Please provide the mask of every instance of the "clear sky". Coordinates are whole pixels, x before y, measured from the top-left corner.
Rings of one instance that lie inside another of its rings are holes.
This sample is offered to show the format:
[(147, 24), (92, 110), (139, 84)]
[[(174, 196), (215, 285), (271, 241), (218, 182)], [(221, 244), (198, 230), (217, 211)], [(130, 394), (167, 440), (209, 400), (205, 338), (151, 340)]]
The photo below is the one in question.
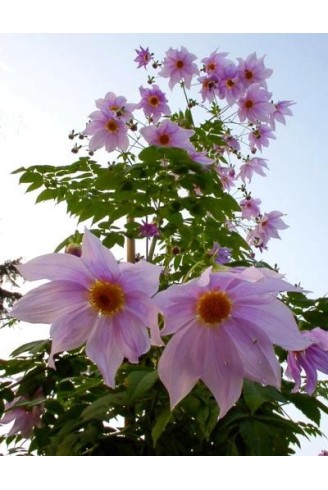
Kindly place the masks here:
[[(139, 86), (146, 81), (145, 70), (136, 70), (134, 60), (136, 47), (147, 46), (161, 59), (168, 48), (184, 46), (201, 59), (216, 49), (227, 52), (232, 60), (255, 52), (259, 56), (266, 55), (265, 64), (275, 72), (267, 83), (274, 99), (284, 99), (296, 101), (293, 107), (294, 117), (288, 119), (286, 126), (278, 125), (277, 138), (263, 154), (268, 160), (270, 171), (267, 178), (255, 177), (251, 185), (252, 195), (261, 199), (263, 211), (279, 210), (287, 214), (284, 219), (290, 228), (281, 232), (282, 240), (270, 240), (268, 252), (263, 253), (263, 259), (277, 264), (290, 282), (298, 282), (318, 296), (328, 293), (327, 203), (328, 159), (327, 115), (328, 111), (328, 34), (73, 34), (1, 34), (0, 39), (0, 141), (1, 147), (0, 182), (0, 260), (23, 256), (24, 260), (53, 250), (59, 242), (74, 231), (76, 225), (65, 214), (64, 207), (51, 204), (34, 205), (36, 194), (24, 194), (24, 186), (18, 186), (17, 177), (9, 174), (15, 168), (37, 164), (66, 164), (74, 161), (75, 156), (70, 152), (71, 142), (66, 136), (72, 129), (83, 130), (88, 114), (94, 110), (94, 101), (110, 91), (126, 96), (130, 102), (139, 101)], [(0, 356), (17, 342), (21, 343), (30, 335), (40, 338), (46, 336), (44, 327), (24, 327), (16, 329), (14, 338), (6, 338), (6, 346), (0, 344)], [(304, 454), (316, 454), (328, 445), (324, 440), (304, 446)]]

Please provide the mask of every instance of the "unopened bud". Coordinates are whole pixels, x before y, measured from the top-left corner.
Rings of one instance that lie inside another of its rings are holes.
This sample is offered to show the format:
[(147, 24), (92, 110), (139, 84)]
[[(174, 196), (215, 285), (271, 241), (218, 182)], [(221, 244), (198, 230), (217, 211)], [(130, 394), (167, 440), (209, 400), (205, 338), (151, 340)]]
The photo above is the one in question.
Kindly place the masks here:
[(81, 257), (82, 253), (82, 249), (80, 244), (72, 243), (71, 243), (67, 245), (65, 249), (65, 253), (77, 256), (77, 257)]
[(171, 250), (172, 254), (174, 255), (178, 255), (181, 251), (180, 247), (176, 246), (173, 246)]

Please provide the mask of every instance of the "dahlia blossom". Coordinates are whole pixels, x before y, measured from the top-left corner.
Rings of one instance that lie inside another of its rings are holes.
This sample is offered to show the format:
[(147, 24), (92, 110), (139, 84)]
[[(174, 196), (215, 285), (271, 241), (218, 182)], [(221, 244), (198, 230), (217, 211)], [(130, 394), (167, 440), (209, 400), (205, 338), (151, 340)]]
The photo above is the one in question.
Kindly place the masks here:
[(271, 76), (273, 72), (273, 70), (265, 68), (264, 61), (264, 56), (258, 59), (255, 52), (248, 56), (245, 60), (238, 58), (239, 64), (238, 69), (240, 74), (240, 78), (246, 87), (254, 83), (259, 83), (264, 86), (266, 85), (265, 80)]
[(21, 434), (25, 438), (29, 438), (33, 431), (34, 427), (39, 427), (41, 424), (42, 407), (39, 405), (35, 405), (31, 407), (19, 406), (15, 406), (19, 403), (30, 401), (25, 397), (21, 396), (16, 398), (12, 401), (5, 404), (4, 408), (5, 412), (4, 416), (0, 420), (0, 425), (4, 425), (14, 421), (14, 423), (11, 428), (7, 434), (7, 436), (12, 436), (16, 434)]
[(254, 158), (245, 160), (243, 165), (241, 165), (240, 170), (240, 172), (238, 176), (241, 178), (244, 183), (246, 183), (246, 178), (250, 184), (254, 172), (262, 176), (266, 176), (266, 174), (264, 170), (264, 168), (268, 169), (268, 166), (266, 162), (268, 160), (256, 157)]
[(169, 87), (172, 89), (178, 82), (183, 81), (186, 87), (190, 89), (192, 77), (200, 72), (199, 71), (196, 64), (192, 62), (197, 58), (197, 57), (189, 52), (184, 46), (180, 50), (171, 48), (166, 52), (166, 56), (163, 62), (163, 68), (158, 74), (164, 77), (169, 78)]
[(296, 288), (283, 280), (280, 275), (266, 269), (257, 269), (253, 267), (249, 269), (229, 270), (215, 273), (208, 269), (198, 278), (183, 284), (174, 285), (156, 295), (154, 299), (164, 316), (164, 328), (161, 335), (173, 335), (164, 350), (159, 362), (159, 376), (169, 393), (171, 406), (176, 406), (192, 389), (198, 380), (202, 380), (213, 394), (220, 408), (220, 417), (223, 417), (240, 397), (244, 378), (279, 388), (281, 379), (280, 366), (274, 352), (273, 343), (283, 348), (296, 350), (306, 348), (310, 343), (299, 332), (292, 313), (276, 296), (281, 290), (295, 290)]
[(157, 321), (157, 308), (151, 299), (157, 290), (161, 268), (144, 261), (135, 264), (125, 263), (117, 263), (111, 252), (87, 229), (83, 237), (81, 258), (67, 254), (50, 254), (38, 257), (18, 267), (24, 278), (28, 280), (49, 279), (49, 283), (44, 284), (29, 292), (13, 306), (12, 315), (21, 320), (33, 323), (51, 323), (50, 334), (52, 338), (52, 345), (49, 362), (49, 367), (54, 367), (54, 355), (59, 352), (75, 349), (86, 343), (86, 354), (99, 368), (107, 385), (115, 387), (115, 374), (125, 357), (132, 363), (137, 363), (139, 357), (150, 349), (150, 341), (146, 327), (150, 328), (153, 342), (159, 344), (160, 339)]
[[(117, 117), (125, 121), (127, 121), (133, 118), (132, 111), (136, 108), (136, 104), (131, 103), (127, 103), (126, 97), (120, 96), (116, 96), (116, 94), (112, 92), (108, 92), (103, 99), (97, 99), (95, 104), (98, 109), (103, 110), (108, 110), (114, 112)], [(92, 114), (90, 117), (92, 118)]]
[(262, 151), (262, 146), (267, 147), (269, 146), (269, 138), (273, 139), (277, 139), (276, 138), (271, 129), (269, 126), (261, 125), (254, 130), (249, 134), (249, 142), (252, 149), (256, 149), (256, 148)]
[(89, 143), (89, 150), (94, 151), (104, 146), (107, 152), (111, 152), (117, 149), (124, 151), (126, 151), (129, 145), (129, 141), (127, 133), (127, 127), (125, 121), (117, 116), (116, 112), (104, 108), (100, 111), (96, 111), (89, 115), (91, 120), (84, 131), (84, 134), (91, 136)]
[(150, 145), (166, 147), (172, 147), (181, 148), (187, 151), (194, 152), (195, 148), (189, 140), (192, 135), (194, 135), (194, 131), (185, 129), (180, 127), (176, 124), (168, 120), (166, 120), (161, 122), (158, 126), (148, 126), (141, 129), (140, 128), (140, 132), (147, 142)]
[(242, 212), (241, 217), (244, 218), (249, 219), (256, 218), (260, 213), (260, 209), (259, 205), (261, 204), (261, 200), (260, 199), (248, 197), (248, 198), (243, 199), (239, 202)]
[(274, 109), (273, 106), (269, 100), (272, 94), (266, 90), (258, 84), (252, 84), (247, 90), (244, 96), (239, 99), (237, 103), (239, 107), (238, 114), (239, 118), (242, 123), (246, 119), (250, 122), (255, 123), (258, 121), (268, 121)]
[(272, 113), (269, 121), (272, 128), (275, 129), (275, 122), (277, 121), (283, 124), (285, 124), (286, 123), (285, 116), (286, 115), (292, 116), (293, 114), (291, 110), (290, 111), (289, 106), (294, 105), (295, 103), (291, 101), (277, 101), (279, 102), (273, 104), (274, 110)]
[(136, 49), (135, 50), (137, 54), (137, 57), (133, 60), (138, 63), (138, 67), (137, 68), (143, 67), (146, 68), (149, 63), (152, 59), (154, 54), (150, 53), (149, 48), (142, 48), (140, 45), (140, 50)]
[(157, 123), (162, 115), (171, 115), (171, 110), (167, 104), (168, 100), (166, 99), (165, 95), (155, 83), (150, 89), (146, 89), (142, 87), (139, 88), (140, 93), (142, 98), (141, 102), (135, 108), (142, 108), (146, 117), (151, 117), (154, 123)]
[(317, 327), (310, 331), (302, 331), (302, 336), (312, 343), (305, 350), (288, 352), (286, 375), (295, 380), (295, 385), (292, 391), (295, 392), (299, 391), (301, 384), (301, 373), (303, 369), (307, 377), (305, 388), (305, 391), (310, 395), (314, 393), (317, 381), (317, 370), (322, 372), (328, 375), (328, 332)]
[(216, 75), (219, 77), (221, 77), (224, 69), (227, 65), (231, 63), (230, 61), (226, 59), (226, 57), (228, 53), (217, 53), (217, 49), (215, 51), (211, 53), (209, 57), (204, 58), (201, 60), (204, 64), (204, 68), (206, 72), (210, 75)]

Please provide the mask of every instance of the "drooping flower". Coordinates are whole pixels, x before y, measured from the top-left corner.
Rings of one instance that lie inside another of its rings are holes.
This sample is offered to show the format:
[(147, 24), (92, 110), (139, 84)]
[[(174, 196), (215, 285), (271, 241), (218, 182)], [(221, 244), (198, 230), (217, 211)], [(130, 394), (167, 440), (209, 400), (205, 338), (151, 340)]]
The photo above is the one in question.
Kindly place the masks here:
[(277, 230), (283, 230), (288, 228), (288, 225), (280, 218), (285, 215), (279, 211), (273, 211), (264, 214), (261, 218), (258, 223), (258, 227), (259, 233), (263, 235), (263, 240), (266, 244), (269, 238), (280, 238), (279, 234)]
[(139, 229), (139, 236), (144, 237), (150, 238), (153, 237), (158, 237), (160, 236), (160, 232), (156, 223), (148, 223), (143, 220), (142, 221), (143, 224), (142, 224)]
[(240, 74), (240, 78), (246, 87), (254, 83), (259, 83), (264, 86), (266, 86), (265, 80), (271, 76), (273, 72), (273, 70), (264, 67), (264, 56), (258, 59), (255, 52), (251, 54), (244, 60), (242, 58), (238, 58), (239, 64), (238, 69)]
[(260, 209), (259, 205), (261, 204), (261, 200), (256, 198), (247, 197), (247, 198), (241, 200), (239, 204), (242, 210), (242, 218), (250, 219), (255, 218), (260, 214)]
[(50, 367), (54, 367), (53, 356), (57, 353), (74, 349), (86, 344), (86, 354), (99, 368), (107, 385), (114, 387), (116, 372), (125, 357), (132, 363), (137, 363), (140, 356), (149, 350), (151, 344), (146, 327), (150, 328), (153, 342), (160, 343), (157, 321), (157, 309), (151, 298), (157, 290), (161, 268), (142, 260), (135, 264), (125, 263), (117, 263), (112, 254), (92, 233), (86, 230), (83, 238), (81, 258), (67, 254), (50, 254), (38, 257), (19, 267), (19, 270), (25, 279), (30, 280), (49, 279), (49, 283), (44, 284), (29, 292), (13, 306), (12, 315), (17, 318), (32, 323), (51, 323), (50, 333), (52, 340), (52, 345), (49, 362)]
[(303, 370), (306, 375), (306, 380), (305, 391), (310, 395), (312, 395), (316, 387), (317, 379), (317, 371), (318, 371), (328, 374), (328, 332), (318, 327), (310, 331), (301, 331), (303, 337), (310, 341), (310, 345), (305, 350), (288, 352), (286, 375), (295, 380), (295, 385), (292, 391), (295, 392), (299, 391), (301, 384), (301, 374)]
[(159, 362), (159, 376), (169, 393), (172, 407), (176, 406), (191, 390), (198, 381), (202, 380), (213, 394), (220, 408), (220, 414), (222, 418), (240, 397), (244, 377), (265, 385), (280, 386), (280, 365), (274, 354), (273, 344), (289, 349), (291, 345), (304, 349), (309, 343), (299, 332), (291, 311), (275, 297), (281, 290), (295, 290), (294, 286), (281, 279), (280, 275), (265, 269), (251, 268), (237, 271), (232, 270), (214, 273), (207, 269), (199, 278), (180, 285), (174, 285), (156, 295), (154, 299), (163, 313), (165, 322), (162, 335), (173, 335), (166, 346)]
[(249, 159), (249, 158), (245, 160), (243, 165), (241, 165), (240, 170), (240, 172), (238, 176), (241, 178), (244, 183), (246, 183), (246, 178), (250, 184), (254, 172), (262, 176), (266, 176), (266, 173), (264, 172), (264, 168), (268, 168), (268, 166), (266, 162), (268, 160), (261, 158), (256, 157)]
[[(34, 405), (30, 407), (21, 405), (22, 403), (32, 401), (26, 397), (20, 396), (10, 402), (5, 404), (4, 408), (5, 414), (0, 420), (0, 425), (4, 425), (14, 421), (14, 423), (6, 436), (12, 436), (16, 434), (21, 434), (25, 438), (30, 438), (34, 428), (41, 426), (41, 417), (43, 409), (41, 404), (39, 405)], [(18, 407), (17, 404), (21, 404)]]
[(229, 191), (231, 188), (235, 186), (235, 183), (236, 177), (234, 168), (230, 166), (229, 167), (223, 166), (217, 166), (216, 170), (220, 177), (221, 183), (224, 189)]
[(270, 121), (269, 121), (272, 128), (275, 129), (275, 122), (277, 121), (283, 124), (287, 123), (286, 122), (285, 117), (286, 115), (291, 116), (293, 115), (292, 111), (288, 108), (296, 103), (289, 101), (277, 101), (279, 102), (273, 104), (274, 110), (271, 115), (270, 117)]
[(272, 131), (270, 126), (263, 125), (259, 125), (255, 130), (251, 131), (248, 138), (249, 138), (250, 145), (252, 149), (258, 148), (261, 152), (262, 150), (262, 146), (267, 147), (269, 146), (269, 139), (276, 139), (276, 138)]
[(150, 53), (148, 46), (147, 48), (142, 48), (140, 45), (140, 49), (135, 49), (137, 56), (134, 61), (138, 63), (138, 67), (137, 68), (143, 67), (146, 68), (149, 63), (152, 59), (154, 54)]
[(190, 137), (193, 136), (194, 132), (193, 130), (188, 130), (180, 127), (174, 123), (169, 120), (166, 120), (161, 122), (158, 126), (153, 125), (142, 128), (140, 132), (147, 142), (150, 145), (166, 147), (172, 147), (181, 148), (187, 151), (196, 151), (193, 145), (190, 141)]
[(230, 151), (235, 152), (241, 151), (240, 150), (240, 144), (238, 140), (234, 137), (229, 134), (225, 134), (223, 138), (228, 147)]
[(91, 136), (89, 143), (89, 149), (93, 151), (97, 150), (103, 146), (109, 152), (119, 149), (123, 151), (126, 151), (129, 145), (129, 139), (127, 133), (127, 127), (125, 121), (117, 116), (115, 112), (104, 108), (103, 110), (94, 112), (89, 116), (91, 120), (84, 131), (84, 134)]
[[(116, 96), (116, 94), (112, 92), (108, 92), (103, 99), (96, 99), (96, 107), (102, 111), (107, 112), (105, 111), (110, 111), (115, 113), (116, 117), (125, 121), (132, 119), (133, 117), (132, 111), (136, 108), (136, 104), (131, 103), (127, 103), (127, 99), (122, 96)], [(89, 116), (93, 119), (92, 115)]]
[(216, 162), (215, 161), (207, 156), (205, 152), (190, 151), (188, 154), (189, 158), (195, 162), (196, 162), (202, 165), (209, 166), (207, 165), (211, 165)]
[(231, 249), (227, 247), (222, 247), (218, 242), (214, 242), (213, 246), (210, 251), (209, 249), (208, 255), (214, 257), (214, 261), (219, 264), (224, 264), (228, 263), (231, 259), (231, 255), (232, 249)]
[(163, 62), (163, 68), (158, 74), (164, 77), (169, 78), (169, 87), (172, 89), (178, 82), (182, 81), (187, 88), (190, 89), (192, 77), (200, 72), (199, 71), (196, 64), (192, 62), (197, 58), (197, 57), (188, 51), (184, 46), (180, 50), (171, 48), (166, 52), (166, 56)]
[(167, 104), (168, 100), (167, 100), (165, 95), (155, 83), (150, 89), (146, 89), (142, 87), (139, 88), (140, 93), (142, 98), (141, 102), (135, 108), (142, 108), (146, 117), (151, 117), (154, 123), (157, 123), (162, 115), (171, 115), (171, 110)]
[(265, 122), (269, 120), (271, 115), (274, 110), (270, 100), (272, 94), (266, 90), (258, 84), (252, 84), (247, 90), (244, 96), (240, 98), (237, 102), (239, 108), (238, 113), (239, 119), (243, 122), (246, 118), (248, 122), (255, 123), (258, 121), (263, 121)]
[(320, 456), (328, 456), (328, 450), (323, 450), (317, 455)]

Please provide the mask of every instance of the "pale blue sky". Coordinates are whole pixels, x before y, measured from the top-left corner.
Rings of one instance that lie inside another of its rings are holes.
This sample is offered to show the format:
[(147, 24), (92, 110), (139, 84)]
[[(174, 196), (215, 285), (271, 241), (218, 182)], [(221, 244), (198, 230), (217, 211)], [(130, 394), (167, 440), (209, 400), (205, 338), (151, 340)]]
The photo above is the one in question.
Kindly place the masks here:
[(70, 34), (44, 35), (22, 34), (13, 35), (1, 34), (0, 39), (0, 139), (2, 147), (0, 174), (0, 259), (24, 255), (25, 259), (50, 251), (75, 228), (65, 216), (64, 209), (51, 204), (34, 206), (35, 194), (24, 195), (24, 188), (17, 185), (17, 177), (9, 175), (12, 170), (22, 165), (41, 164), (63, 164), (72, 162), (74, 158), (67, 135), (71, 129), (83, 130), (88, 114), (94, 110), (94, 100), (102, 97), (109, 91), (126, 96), (131, 103), (139, 100), (138, 87), (146, 81), (146, 75), (143, 69), (136, 70), (134, 60), (136, 46), (148, 46), (160, 59), (169, 47), (185, 46), (201, 59), (217, 49), (228, 52), (230, 58), (244, 57), (255, 51), (259, 57), (266, 54), (266, 66), (275, 70), (267, 84), (275, 99), (295, 100), (294, 117), (288, 119), (286, 126), (278, 125), (277, 138), (262, 155), (268, 162), (270, 169), (267, 178), (255, 177), (251, 185), (252, 195), (261, 199), (263, 211), (280, 210), (288, 215), (284, 218), (290, 229), (281, 232), (282, 240), (270, 240), (270, 251), (263, 254), (263, 258), (272, 264), (276, 262), (291, 282), (301, 281), (302, 285), (316, 294), (328, 293), (327, 202), (328, 164), (328, 141), (326, 123), (328, 108), (328, 35), (310, 34), (125, 34)]

